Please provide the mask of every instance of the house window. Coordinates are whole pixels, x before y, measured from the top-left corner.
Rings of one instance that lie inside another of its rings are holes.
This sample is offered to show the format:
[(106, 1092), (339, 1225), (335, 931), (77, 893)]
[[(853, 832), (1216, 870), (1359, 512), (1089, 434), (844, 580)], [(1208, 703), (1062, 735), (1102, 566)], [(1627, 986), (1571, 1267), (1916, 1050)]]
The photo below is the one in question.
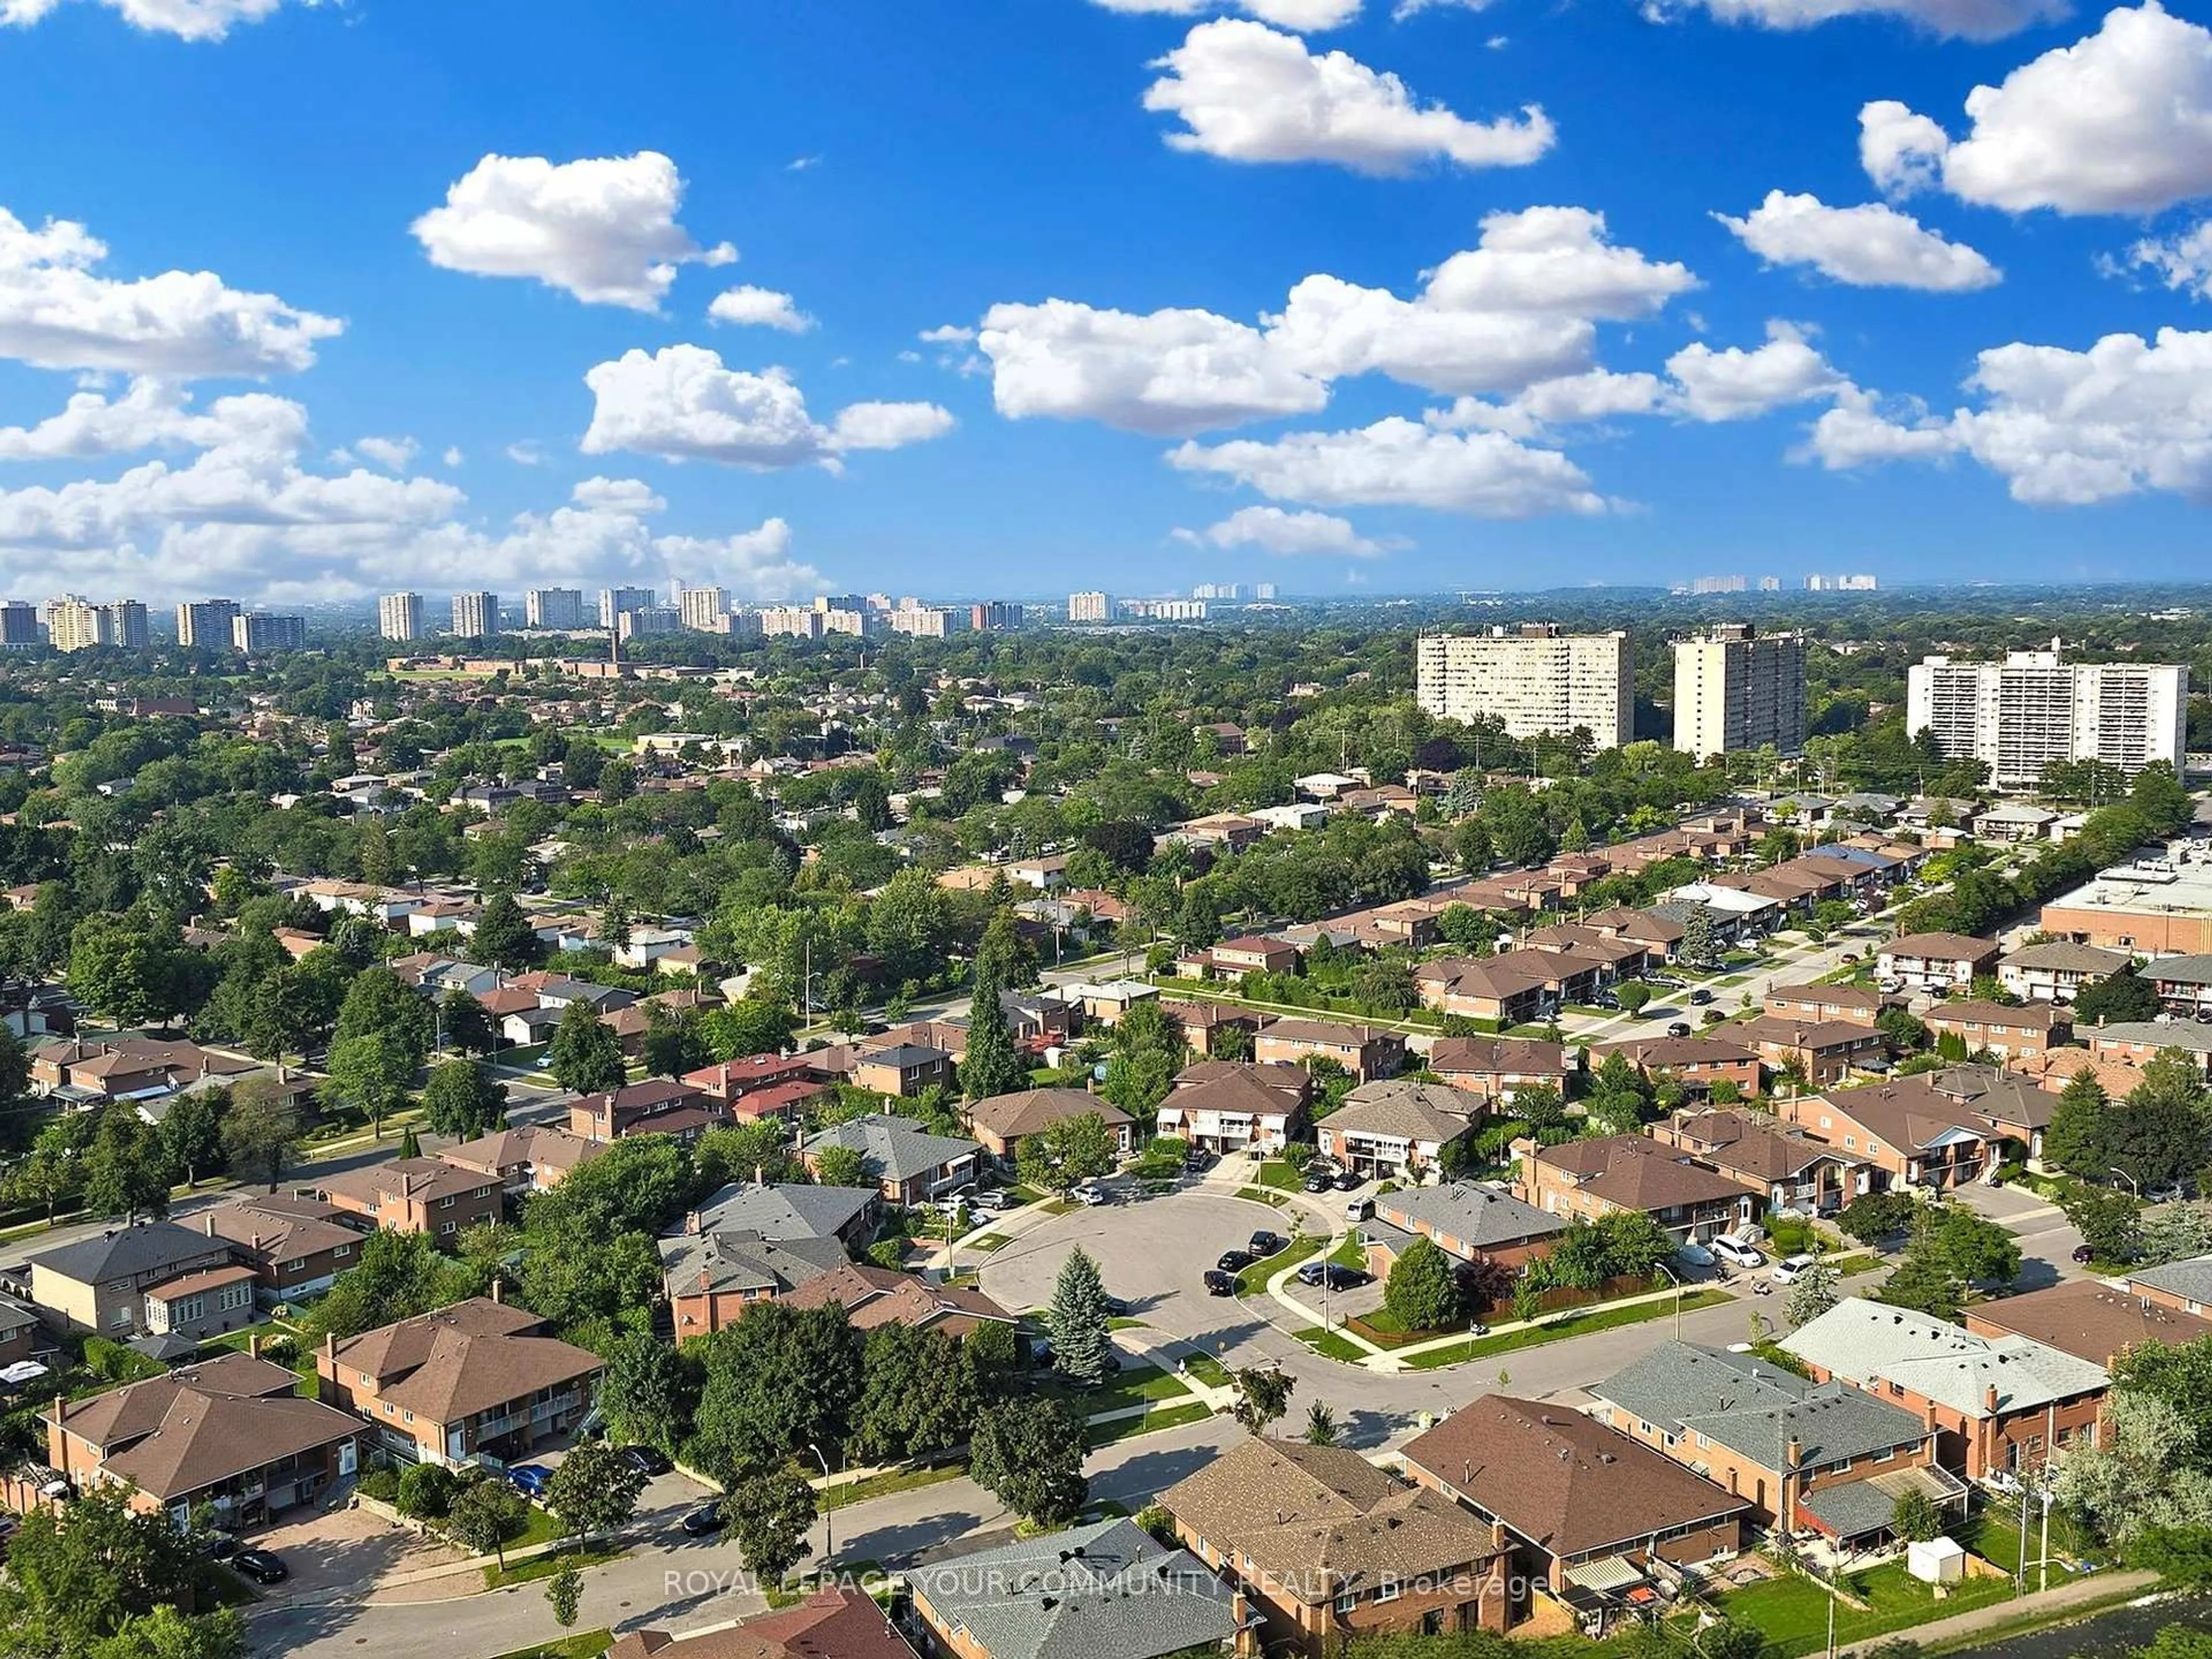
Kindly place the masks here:
[(1358, 1599), (1355, 1593), (1347, 1592), (1339, 1595), (1335, 1600), (1334, 1609), (1340, 1614), (1349, 1614), (1354, 1610)]
[(340, 1244), (334, 1247), (331, 1252), (333, 1259), (343, 1259), (348, 1257), (352, 1254), (353, 1247), (349, 1244)]
[(283, 1264), (286, 1272), (295, 1272), (306, 1267), (306, 1258), (295, 1258), (288, 1261)]
[(1638, 1425), (1638, 1430), (1640, 1434), (1648, 1437), (1653, 1432), (1653, 1425), (1650, 1421), (1639, 1419)]
[(450, 1219), (441, 1223), (438, 1230), (441, 1236), (453, 1235), (458, 1231), (457, 1223)]
[(111, 1328), (127, 1328), (133, 1322), (133, 1315), (128, 1304), (115, 1308), (111, 1317)]
[(440, 1198), (437, 1202), (440, 1208), (444, 1209), (453, 1207), (456, 1200), (455, 1195), (448, 1194)]
[(1401, 1593), (1399, 1582), (1394, 1577), (1384, 1577), (1379, 1582), (1376, 1599), (1378, 1603), (1386, 1602), (1398, 1599)]
[(410, 1425), (415, 1421), (415, 1413), (410, 1409), (403, 1413), (403, 1422)]

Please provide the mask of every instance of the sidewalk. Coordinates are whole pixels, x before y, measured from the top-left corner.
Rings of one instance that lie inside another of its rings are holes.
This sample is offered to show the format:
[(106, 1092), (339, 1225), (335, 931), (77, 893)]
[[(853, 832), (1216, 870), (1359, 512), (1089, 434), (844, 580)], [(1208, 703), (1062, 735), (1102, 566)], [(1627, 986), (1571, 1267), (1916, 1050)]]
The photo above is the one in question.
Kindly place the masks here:
[(1946, 1644), (1983, 1632), (2006, 1627), (2024, 1616), (2055, 1618), (2070, 1607), (2102, 1603), (2124, 1592), (2147, 1590), (2159, 1582), (2157, 1575), (2146, 1571), (2096, 1574), (2046, 1591), (1992, 1605), (1841, 1648), (1838, 1659), (1870, 1655), (1903, 1635), (1926, 1648)]

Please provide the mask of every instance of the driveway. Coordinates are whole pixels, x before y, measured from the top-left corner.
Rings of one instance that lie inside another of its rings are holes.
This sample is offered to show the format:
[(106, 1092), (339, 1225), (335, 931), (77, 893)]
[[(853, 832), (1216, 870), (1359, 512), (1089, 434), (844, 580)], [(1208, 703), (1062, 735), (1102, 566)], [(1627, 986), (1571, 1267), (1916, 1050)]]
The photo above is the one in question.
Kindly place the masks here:
[(422, 1539), (362, 1509), (346, 1508), (285, 1520), (256, 1532), (245, 1540), (251, 1547), (276, 1552), (289, 1570), (289, 1578), (264, 1593), (270, 1601), (340, 1589), (356, 1589), (364, 1596), (374, 1594), (380, 1582), (392, 1576), (460, 1561), (465, 1558), (463, 1552)]

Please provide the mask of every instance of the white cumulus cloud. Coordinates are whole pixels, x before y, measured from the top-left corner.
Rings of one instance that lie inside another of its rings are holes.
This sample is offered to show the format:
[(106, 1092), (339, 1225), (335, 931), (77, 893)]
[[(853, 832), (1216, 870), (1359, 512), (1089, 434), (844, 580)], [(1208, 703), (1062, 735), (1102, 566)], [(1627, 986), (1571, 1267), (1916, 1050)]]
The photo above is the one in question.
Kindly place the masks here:
[(1841, 18), (1863, 16), (1894, 18), (1939, 35), (1986, 40), (2008, 36), (2033, 25), (2065, 16), (2069, 9), (2067, 0), (1647, 0), (1643, 9), (1647, 17), (1663, 22), (1683, 12), (1700, 8), (1720, 21), (1781, 30), (1806, 28)]
[(1297, 37), (1244, 19), (1220, 19), (1194, 27), (1182, 44), (1154, 65), (1165, 72), (1144, 94), (1146, 109), (1180, 117), (1185, 130), (1166, 135), (1170, 146), (1241, 162), (1328, 162), (1369, 173), (1401, 173), (1425, 161), (1446, 161), (1467, 167), (1522, 166), (1534, 161), (1551, 148), (1556, 137), (1552, 123), (1535, 105), (1490, 122), (1468, 120), (1440, 105), (1420, 103), (1398, 76), (1375, 70), (1339, 50), (1315, 54)]
[(409, 436), (394, 437), (368, 436), (356, 440), (350, 447), (354, 453), (386, 471), (397, 473), (404, 472), (411, 465), (419, 449), (417, 441)]
[(1756, 417), (1787, 405), (1836, 395), (1850, 385), (1807, 340), (1802, 330), (1786, 322), (1769, 323), (1767, 343), (1751, 350), (1732, 346), (1718, 351), (1699, 341), (1669, 357), (1666, 366), (1677, 385), (1679, 410), (1698, 422), (1724, 422)]
[[(189, 41), (221, 41), (235, 24), (258, 22), (276, 11), (284, 0), (98, 0), (133, 27), (148, 33), (167, 34)], [(64, 0), (0, 0), (0, 26), (28, 27), (58, 9)], [(311, 6), (320, 0), (303, 0)]]
[(1237, 9), (1285, 28), (1302, 33), (1330, 30), (1353, 21), (1361, 11), (1362, 0), (1237, 0), (1233, 5), (1224, 0), (1093, 0), (1103, 9), (1127, 15), (1193, 16), (1219, 10)]
[(2000, 271), (1984, 256), (1971, 247), (1950, 242), (1910, 216), (1881, 203), (1835, 208), (1808, 194), (1790, 195), (1777, 189), (1742, 219), (1716, 213), (1714, 216), (1770, 265), (1807, 264), (1839, 283), (1863, 287), (1896, 287), (1937, 292), (1963, 292), (1987, 288), (2002, 281)]
[(1272, 498), (1326, 507), (1367, 505), (1412, 506), (1492, 519), (1519, 519), (1559, 513), (1596, 514), (1607, 507), (1579, 467), (1556, 451), (1531, 447), (1497, 432), (1447, 433), (1400, 417), (1389, 417), (1361, 429), (1291, 434), (1274, 441), (1232, 441), (1209, 447), (1186, 441), (1167, 458), (1178, 469), (1229, 477)]
[(708, 314), (712, 321), (738, 325), (763, 326), (793, 334), (806, 332), (817, 325), (814, 318), (799, 311), (791, 295), (750, 285), (738, 285), (725, 290), (710, 303)]
[(1225, 550), (1254, 547), (1279, 556), (1314, 555), (1373, 557), (1381, 556), (1390, 544), (1362, 536), (1352, 524), (1342, 518), (1312, 511), (1290, 511), (1270, 506), (1250, 506), (1237, 510), (1226, 519), (1202, 530), (1179, 528), (1172, 534), (1190, 544)]
[[(2109, 12), (2097, 32), (2015, 69), (1999, 86), (1978, 85), (1965, 100), (1969, 132), (1936, 150), (1926, 126), (1897, 166), (1937, 169), (1943, 188), (1961, 199), (2017, 213), (2045, 208), (2067, 215), (2148, 213), (2212, 193), (2212, 31), (2168, 13), (2154, 0)], [(1893, 128), (1901, 119), (1885, 104)]]
[(784, 369), (772, 367), (757, 372), (726, 368), (718, 353), (693, 345), (674, 345), (651, 355), (635, 349), (591, 369), (584, 378), (595, 397), (594, 416), (580, 447), (588, 454), (625, 450), (672, 460), (707, 459), (754, 471), (769, 471), (811, 463), (834, 467), (843, 451), (897, 447), (942, 435), (954, 425), (950, 414), (933, 404), (871, 403), (852, 405), (827, 427), (811, 418), (800, 390)]
[(1950, 138), (1937, 123), (1895, 100), (1881, 100), (1866, 103), (1860, 112), (1860, 157), (1863, 167), (1875, 185), (1887, 194), (1900, 197), (1937, 185), (1941, 180), (1942, 158), (1949, 149)]
[(532, 278), (586, 301), (657, 311), (683, 264), (726, 264), (738, 256), (728, 242), (702, 248), (676, 220), (685, 187), (672, 160), (659, 152), (643, 151), (630, 156), (554, 163), (543, 157), (485, 156), (448, 190), (446, 204), (422, 215), (410, 228), (434, 264), (478, 275)]
[(167, 377), (250, 376), (307, 368), (315, 362), (315, 343), (343, 333), (343, 323), (289, 306), (274, 295), (235, 290), (213, 272), (174, 270), (127, 282), (99, 274), (109, 250), (80, 223), (51, 220), (35, 230), (0, 207), (0, 356), (47, 368), (107, 370)]

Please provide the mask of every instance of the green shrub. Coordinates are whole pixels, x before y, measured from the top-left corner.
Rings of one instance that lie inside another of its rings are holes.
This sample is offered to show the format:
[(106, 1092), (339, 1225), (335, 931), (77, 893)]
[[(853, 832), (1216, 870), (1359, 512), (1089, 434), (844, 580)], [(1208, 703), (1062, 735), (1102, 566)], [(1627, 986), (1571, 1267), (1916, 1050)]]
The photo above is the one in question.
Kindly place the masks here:
[(260, 1355), (271, 1363), (289, 1367), (295, 1363), (299, 1356), (298, 1341), (288, 1335), (279, 1335), (271, 1338), (261, 1345)]
[(398, 1478), (397, 1503), (401, 1514), (414, 1519), (442, 1520), (449, 1511), (458, 1482), (453, 1474), (441, 1465), (424, 1463), (411, 1467)]
[(360, 1477), (356, 1488), (362, 1495), (386, 1503), (396, 1504), (399, 1493), (400, 1476), (397, 1471), (388, 1467), (381, 1467), (369, 1470)]

